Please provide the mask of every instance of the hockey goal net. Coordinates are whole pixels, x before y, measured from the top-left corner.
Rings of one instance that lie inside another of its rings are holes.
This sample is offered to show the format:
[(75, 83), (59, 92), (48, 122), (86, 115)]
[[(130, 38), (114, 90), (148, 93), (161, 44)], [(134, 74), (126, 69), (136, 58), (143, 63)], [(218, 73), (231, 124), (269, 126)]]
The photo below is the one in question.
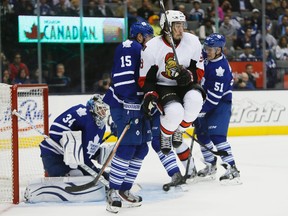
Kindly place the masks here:
[[(30, 180), (44, 176), (43, 166), (40, 155), (39, 143), (43, 140), (43, 135), (40, 133), (48, 134), (48, 89), (47, 85), (36, 84), (34, 85), (12, 85), (0, 84), (0, 203), (12, 203), (17, 204), (22, 200), (25, 187)], [(12, 114), (13, 110), (17, 111), (24, 118), (22, 119), (17, 116)]]

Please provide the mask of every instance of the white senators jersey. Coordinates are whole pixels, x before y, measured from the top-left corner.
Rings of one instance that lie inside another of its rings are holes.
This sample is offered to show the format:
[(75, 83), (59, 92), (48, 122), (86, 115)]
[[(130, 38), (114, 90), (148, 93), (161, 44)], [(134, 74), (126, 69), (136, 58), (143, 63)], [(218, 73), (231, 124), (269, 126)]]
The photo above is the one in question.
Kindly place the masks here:
[[(177, 83), (173, 76), (176, 70), (176, 64), (172, 47), (164, 40), (163, 40), (162, 36), (157, 36), (150, 40), (146, 43), (146, 47), (142, 50), (141, 54), (141, 58), (140, 77), (142, 78), (146, 76), (151, 66), (155, 65), (158, 66), (157, 79), (157, 85), (173, 86), (177, 86)], [(185, 66), (183, 67), (188, 68), (191, 60), (195, 60), (197, 62), (196, 67), (200, 69), (204, 70), (203, 60), (202, 55), (202, 46), (197, 36), (193, 35), (194, 34), (184, 32), (183, 37), (180, 42), (176, 47), (176, 53), (178, 58), (179, 64)]]

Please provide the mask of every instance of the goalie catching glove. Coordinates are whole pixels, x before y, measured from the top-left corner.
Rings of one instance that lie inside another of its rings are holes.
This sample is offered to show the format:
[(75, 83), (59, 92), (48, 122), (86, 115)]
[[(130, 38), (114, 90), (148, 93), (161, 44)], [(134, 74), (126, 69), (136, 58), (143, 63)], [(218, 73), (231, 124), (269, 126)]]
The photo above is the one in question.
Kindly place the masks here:
[(159, 96), (155, 91), (149, 91), (151, 92), (147, 92), (144, 97), (144, 101), (142, 107), (144, 112), (147, 117), (151, 117), (151, 111), (154, 107), (156, 103), (157, 104)]
[(179, 72), (178, 71), (178, 76), (175, 77), (175, 79), (177, 82), (178, 86), (186, 86), (192, 82), (193, 82), (193, 75), (191, 71), (185, 68), (181, 65), (180, 65), (178, 70)]

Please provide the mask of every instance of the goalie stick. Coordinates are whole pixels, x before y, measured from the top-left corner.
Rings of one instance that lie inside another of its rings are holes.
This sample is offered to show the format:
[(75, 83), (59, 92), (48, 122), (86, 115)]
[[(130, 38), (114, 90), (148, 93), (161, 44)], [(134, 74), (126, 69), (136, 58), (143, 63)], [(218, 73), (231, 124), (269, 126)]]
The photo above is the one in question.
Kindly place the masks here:
[(112, 159), (115, 154), (117, 149), (121, 142), (124, 136), (130, 127), (130, 123), (126, 125), (119, 138), (115, 144), (113, 149), (110, 153), (106, 161), (103, 165), (97, 176), (95, 177), (93, 181), (87, 183), (82, 185), (78, 185), (68, 186), (65, 188), (65, 191), (70, 192), (76, 192), (85, 190), (96, 185), (98, 181), (102, 175), (105, 169), (108, 165)]
[(197, 139), (196, 139), (194, 135), (190, 135), (189, 133), (185, 131), (184, 133), (190, 137), (190, 138), (195, 140), (199, 145), (205, 148), (205, 149), (209, 151), (215, 155), (220, 156), (228, 156), (228, 155), (227, 151), (220, 150), (216, 151), (213, 150), (208, 148), (208, 147)]
[[(53, 140), (48, 136), (42, 132), (34, 125), (30, 122), (24, 117), (14, 109), (12, 112), (12, 114), (17, 116), (19, 118), (26, 122), (29, 125), (36, 131), (44, 137), (44, 139), (48, 139), (52, 142), (49, 142), (56, 148), (63, 154), (64, 154), (63, 148), (62, 148)], [(91, 168), (85, 164), (80, 164), (79, 166), (92, 176), (95, 177), (96, 177), (95, 173), (98, 174), (97, 172), (96, 172)], [(102, 175), (98, 177), (99, 181), (105, 185), (105, 187), (109, 187), (109, 183)], [(107, 140), (107, 139), (113, 135), (112, 132), (99, 143), (101, 144)]]

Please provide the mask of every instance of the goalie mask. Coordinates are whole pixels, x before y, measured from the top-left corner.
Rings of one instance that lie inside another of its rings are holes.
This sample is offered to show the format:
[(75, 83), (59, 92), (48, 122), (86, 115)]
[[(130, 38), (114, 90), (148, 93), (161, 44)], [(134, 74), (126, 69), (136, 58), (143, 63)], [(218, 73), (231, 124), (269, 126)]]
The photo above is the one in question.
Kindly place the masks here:
[(96, 125), (102, 128), (103, 128), (106, 123), (107, 118), (109, 113), (109, 108), (107, 104), (103, 102), (103, 96), (99, 94), (94, 94), (91, 99), (89, 99), (86, 105), (88, 109), (92, 114), (92, 115), (94, 118)]

